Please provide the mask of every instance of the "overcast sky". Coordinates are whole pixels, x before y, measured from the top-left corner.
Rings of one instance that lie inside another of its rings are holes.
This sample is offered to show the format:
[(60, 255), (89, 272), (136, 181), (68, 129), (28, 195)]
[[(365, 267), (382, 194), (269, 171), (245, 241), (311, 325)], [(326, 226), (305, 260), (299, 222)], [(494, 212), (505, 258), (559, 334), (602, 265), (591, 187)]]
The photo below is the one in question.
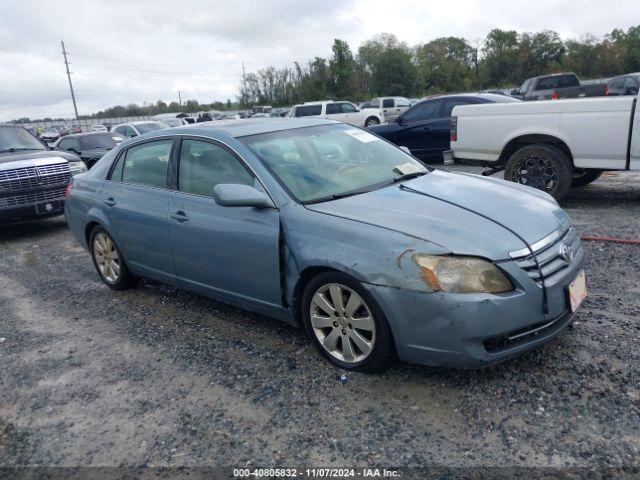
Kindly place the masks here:
[(201, 102), (235, 100), (244, 62), (248, 72), (270, 65), (280, 67), (317, 56), (328, 56), (334, 38), (346, 39), (354, 52), (362, 42), (379, 33), (390, 32), (412, 45), (443, 36), (461, 36), (471, 40), (480, 39), (494, 27), (524, 31), (555, 30), (564, 38), (578, 38), (588, 32), (600, 37), (614, 28), (640, 24), (639, 0), (619, 0), (612, 2), (577, 0), (539, 0), (535, 2), (511, 0), (476, 1), (374, 0), (231, 0), (144, 0), (72, 1), (0, 0), (0, 121), (21, 117), (72, 116), (73, 110), (61, 53), (60, 40), (64, 40), (70, 56), (72, 76), (80, 114), (87, 114), (118, 104), (177, 100), (179, 90), (183, 99), (196, 99)]

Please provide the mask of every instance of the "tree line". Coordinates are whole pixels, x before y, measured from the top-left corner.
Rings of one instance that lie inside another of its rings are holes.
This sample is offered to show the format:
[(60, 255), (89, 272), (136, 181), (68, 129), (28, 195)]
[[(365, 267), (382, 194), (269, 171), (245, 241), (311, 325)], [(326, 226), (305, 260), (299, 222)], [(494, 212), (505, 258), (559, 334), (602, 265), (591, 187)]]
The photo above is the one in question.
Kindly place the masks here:
[(472, 41), (459, 37), (442, 37), (412, 47), (392, 34), (380, 34), (364, 42), (354, 54), (345, 40), (335, 39), (330, 58), (316, 57), (304, 63), (295, 62), (292, 66), (281, 68), (271, 66), (246, 74), (241, 81), (238, 99), (241, 106), (264, 104), (286, 106), (305, 101), (331, 98), (336, 99), (364, 100), (376, 96), (394, 95), (416, 97), (437, 93), (456, 92), (492, 88), (515, 87), (528, 77), (560, 71), (573, 71), (583, 78), (603, 78), (640, 70), (640, 25), (624, 30), (618, 28), (601, 38), (588, 34), (579, 39), (562, 40), (556, 32), (549, 30), (533, 33), (519, 33), (513, 30), (492, 29), (482, 41)]
[[(358, 101), (378, 96), (395, 95), (410, 97), (420, 97), (431, 94), (517, 86), (528, 77), (560, 71), (573, 71), (583, 78), (604, 78), (626, 73), (640, 71), (640, 25), (624, 30), (618, 28), (601, 38), (588, 34), (579, 39), (562, 40), (556, 32), (549, 30), (533, 33), (519, 33), (513, 30), (492, 29), (483, 40), (472, 41), (459, 37), (442, 37), (412, 47), (392, 34), (380, 34), (364, 42), (354, 54), (346, 41), (337, 38), (332, 45), (332, 55), (328, 58), (316, 57), (304, 63), (296, 62), (291, 66), (280, 68), (271, 66), (247, 74), (241, 80), (237, 101), (205, 103), (189, 100), (183, 103), (158, 101), (154, 103), (119, 105), (80, 118), (104, 118), (151, 115), (173, 112), (193, 113), (205, 110), (234, 110), (256, 105), (288, 106), (301, 102), (322, 99), (346, 99)], [(28, 122), (29, 118), (21, 118), (17, 122)]]

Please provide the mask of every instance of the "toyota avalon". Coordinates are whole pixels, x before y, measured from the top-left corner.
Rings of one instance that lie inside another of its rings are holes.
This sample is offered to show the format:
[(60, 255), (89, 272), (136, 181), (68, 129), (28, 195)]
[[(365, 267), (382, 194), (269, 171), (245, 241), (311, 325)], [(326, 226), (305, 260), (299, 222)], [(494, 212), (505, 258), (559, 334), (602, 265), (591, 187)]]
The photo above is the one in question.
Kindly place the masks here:
[(200, 124), (152, 132), (124, 142), (109, 152), (87, 173), (73, 178), (65, 208), (67, 221), (75, 237), (90, 253), (100, 279), (115, 291), (131, 287), (143, 276), (301, 326), (322, 355), (339, 367), (361, 371), (379, 370), (396, 359), (423, 364), (462, 367), (480, 367), (501, 361), (548, 342), (566, 328), (586, 294), (582, 246), (568, 216), (549, 195), (525, 186), (473, 175), (432, 170), (380, 137), (359, 128), (322, 119), (257, 119)]

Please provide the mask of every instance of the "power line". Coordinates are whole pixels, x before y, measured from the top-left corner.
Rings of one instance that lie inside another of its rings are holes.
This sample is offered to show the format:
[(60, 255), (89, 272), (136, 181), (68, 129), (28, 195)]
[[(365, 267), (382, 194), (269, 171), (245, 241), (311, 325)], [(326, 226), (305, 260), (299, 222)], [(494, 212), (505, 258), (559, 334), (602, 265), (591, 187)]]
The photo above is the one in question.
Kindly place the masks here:
[(67, 53), (65, 49), (64, 41), (61, 41), (62, 49), (62, 53), (64, 57), (64, 60), (69, 83), (70, 90), (73, 103), (76, 120), (79, 120), (79, 117), (76, 102), (75, 96), (71, 79), (71, 75), (69, 69), (69, 64), (67, 58)]

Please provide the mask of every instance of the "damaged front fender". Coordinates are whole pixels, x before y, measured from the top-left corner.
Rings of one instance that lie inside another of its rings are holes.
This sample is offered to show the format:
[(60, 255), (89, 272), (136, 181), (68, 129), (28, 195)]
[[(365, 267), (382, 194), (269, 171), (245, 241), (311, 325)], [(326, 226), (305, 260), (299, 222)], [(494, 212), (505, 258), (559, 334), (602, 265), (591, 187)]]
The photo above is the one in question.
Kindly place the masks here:
[(377, 226), (309, 210), (300, 205), (291, 205), (282, 216), (283, 259), (284, 279), (284, 300), (290, 305), (294, 305), (294, 299), (299, 282), (304, 273), (310, 269), (331, 269), (343, 272), (363, 283), (425, 292), (429, 290), (421, 275), (419, 268), (411, 258), (414, 253), (435, 254), (450, 254), (450, 251), (436, 244), (395, 231)]

